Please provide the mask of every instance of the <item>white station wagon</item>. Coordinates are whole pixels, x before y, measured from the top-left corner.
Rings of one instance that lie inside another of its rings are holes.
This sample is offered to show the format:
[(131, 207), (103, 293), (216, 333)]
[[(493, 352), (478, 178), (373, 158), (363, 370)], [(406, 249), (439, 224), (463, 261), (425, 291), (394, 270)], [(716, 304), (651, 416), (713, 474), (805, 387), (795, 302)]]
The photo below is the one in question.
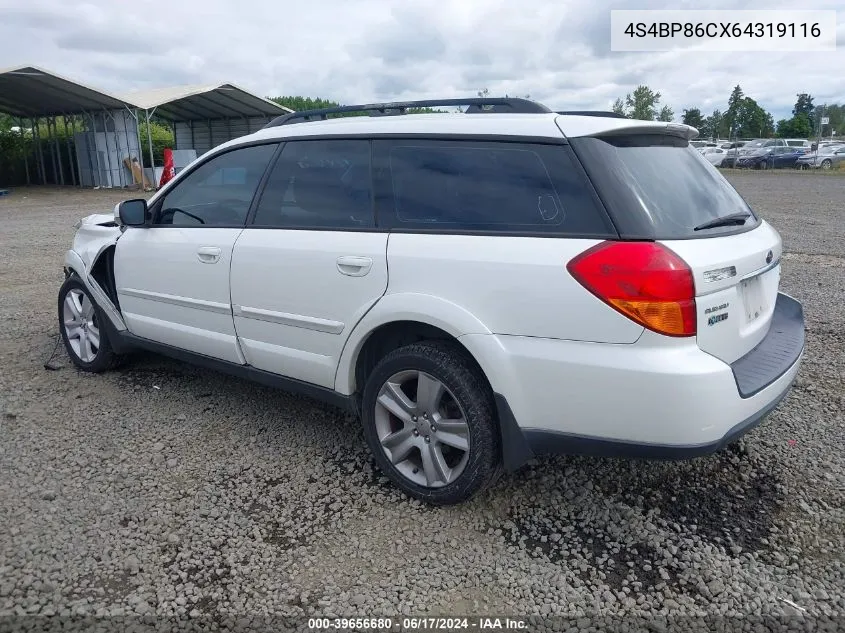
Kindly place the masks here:
[[(227, 143), (203, 155), (149, 200), (127, 200), (111, 214), (85, 217), (65, 260), (66, 280), (57, 297), (61, 333), (72, 361), (82, 370), (100, 372), (113, 366), (119, 355), (141, 348), (310, 395), (357, 411), (377, 465), (407, 494), (433, 504), (458, 503), (485, 489), (503, 470), (514, 470), (534, 455), (554, 452), (684, 459), (716, 451), (753, 427), (785, 397), (797, 373), (805, 342), (801, 303), (778, 291), (782, 245), (779, 235), (689, 143), (698, 132), (685, 125), (632, 120), (598, 112), (553, 112), (541, 104), (521, 99), (466, 99), (367, 105), (287, 114), (255, 133)], [(411, 114), (412, 107), (469, 106), (459, 113)], [(371, 116), (332, 117), (355, 112)]]

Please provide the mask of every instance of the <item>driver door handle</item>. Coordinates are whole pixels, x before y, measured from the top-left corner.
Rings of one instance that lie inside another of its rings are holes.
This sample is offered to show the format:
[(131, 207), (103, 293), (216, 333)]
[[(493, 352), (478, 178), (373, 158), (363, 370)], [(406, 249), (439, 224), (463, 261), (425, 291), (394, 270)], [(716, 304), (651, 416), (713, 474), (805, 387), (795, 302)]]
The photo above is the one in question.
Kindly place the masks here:
[(359, 277), (368, 274), (372, 266), (373, 262), (371, 258), (356, 256), (342, 256), (337, 258), (337, 268), (340, 273), (348, 276)]
[(205, 246), (199, 248), (197, 251), (198, 260), (202, 263), (211, 264), (215, 263), (220, 259), (221, 253), (221, 249), (218, 247)]

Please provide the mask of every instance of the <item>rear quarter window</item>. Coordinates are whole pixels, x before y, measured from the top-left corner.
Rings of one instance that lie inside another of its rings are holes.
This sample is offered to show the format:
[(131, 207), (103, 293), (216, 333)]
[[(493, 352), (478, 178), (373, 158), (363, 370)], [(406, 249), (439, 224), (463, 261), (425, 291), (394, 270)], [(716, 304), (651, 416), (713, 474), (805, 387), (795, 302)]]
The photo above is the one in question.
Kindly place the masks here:
[[(570, 143), (584, 166), (610, 214), (622, 238), (669, 240), (720, 236), (742, 232), (755, 227), (759, 222), (746, 202), (727, 180), (695, 149), (684, 139), (668, 135), (653, 135), (632, 134), (615, 136), (570, 138)], [(744, 224), (695, 231), (696, 227), (720, 217), (741, 212), (752, 214)]]
[(481, 141), (398, 139), (374, 141), (374, 152), (377, 176), (384, 194), (379, 197), (378, 209), (379, 225), (401, 230), (434, 230), (448, 232), (539, 233), (609, 237), (616, 233), (585, 177), (565, 145)]

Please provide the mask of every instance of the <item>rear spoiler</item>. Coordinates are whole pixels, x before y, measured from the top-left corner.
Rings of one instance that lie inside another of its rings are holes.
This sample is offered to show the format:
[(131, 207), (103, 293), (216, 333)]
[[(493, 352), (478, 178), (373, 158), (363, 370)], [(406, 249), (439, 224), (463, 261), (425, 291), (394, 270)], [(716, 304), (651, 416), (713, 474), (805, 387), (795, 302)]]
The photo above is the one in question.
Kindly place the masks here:
[(639, 134), (664, 134), (690, 140), (698, 137), (699, 131), (694, 127), (679, 123), (637, 120), (624, 118), (602, 118), (593, 116), (563, 115), (556, 118), (557, 124), (566, 137), (597, 136), (609, 136)]

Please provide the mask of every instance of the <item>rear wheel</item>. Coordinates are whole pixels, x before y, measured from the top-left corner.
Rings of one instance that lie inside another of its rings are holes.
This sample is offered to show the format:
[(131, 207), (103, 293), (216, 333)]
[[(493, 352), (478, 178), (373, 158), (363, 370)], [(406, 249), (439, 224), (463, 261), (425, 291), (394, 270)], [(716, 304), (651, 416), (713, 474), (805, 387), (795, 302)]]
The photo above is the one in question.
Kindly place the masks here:
[(461, 350), (447, 343), (430, 341), (410, 345), (394, 350), (380, 361), (367, 380), (362, 399), (362, 417), (366, 439), (379, 466), (394, 483), (408, 495), (434, 505), (447, 505), (465, 501), (488, 486), (498, 474), (500, 461), (498, 434), (491, 391), (482, 373)]
[(105, 329), (101, 327), (105, 317), (92, 299), (86, 286), (75, 276), (71, 276), (64, 283), (60, 289), (58, 297), (58, 313), (61, 337), (72, 362), (81, 370), (97, 373), (114, 367), (119, 359), (113, 351)]

